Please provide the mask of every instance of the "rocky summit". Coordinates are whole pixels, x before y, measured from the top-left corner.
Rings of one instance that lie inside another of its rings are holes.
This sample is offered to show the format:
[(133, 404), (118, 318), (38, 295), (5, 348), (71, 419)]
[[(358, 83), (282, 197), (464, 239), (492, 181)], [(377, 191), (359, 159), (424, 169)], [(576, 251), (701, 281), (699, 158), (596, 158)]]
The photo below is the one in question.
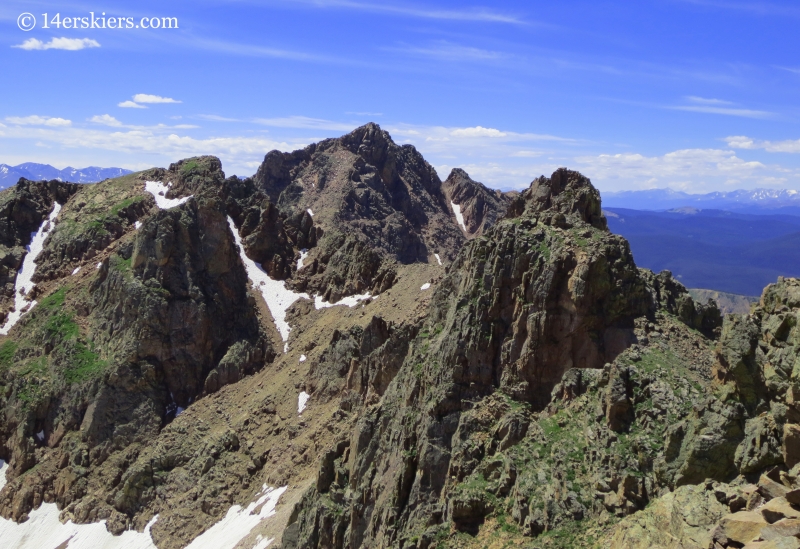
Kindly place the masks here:
[(626, 240), (609, 231), (599, 193), (587, 178), (566, 168), (536, 179), (522, 193), (493, 191), (457, 168), (443, 181), (412, 145), (398, 145), (375, 123), (291, 153), (269, 152), (253, 178), (226, 177), (215, 157), (199, 157), (89, 185), (23, 180), (0, 194), (0, 537), (12, 547), (271, 548), (387, 548), (410, 549), (502, 547), (725, 548), (800, 548), (800, 280), (780, 278), (747, 313), (722, 315), (714, 300), (698, 301), (667, 271), (656, 274), (637, 267)]

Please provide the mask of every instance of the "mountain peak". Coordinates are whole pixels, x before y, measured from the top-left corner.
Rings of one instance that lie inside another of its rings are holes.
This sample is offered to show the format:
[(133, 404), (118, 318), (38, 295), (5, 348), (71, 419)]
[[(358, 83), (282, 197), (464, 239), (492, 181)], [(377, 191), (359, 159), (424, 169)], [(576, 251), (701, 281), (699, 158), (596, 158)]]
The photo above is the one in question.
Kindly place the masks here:
[(514, 192), (506, 193), (488, 188), (483, 184), (472, 179), (464, 169), (454, 168), (442, 185), (443, 191), (456, 215), (458, 221), (468, 238), (479, 236), (496, 222), (506, 211), (510, 202), (518, 193)]
[(573, 224), (577, 221), (587, 223), (597, 228), (607, 230), (607, 224), (601, 208), (600, 193), (592, 184), (589, 179), (578, 172), (564, 168), (559, 168), (549, 178), (541, 176), (533, 181), (530, 187), (519, 195), (509, 207), (509, 217), (517, 217), (523, 214), (553, 214), (554, 223), (559, 224), (564, 223)]

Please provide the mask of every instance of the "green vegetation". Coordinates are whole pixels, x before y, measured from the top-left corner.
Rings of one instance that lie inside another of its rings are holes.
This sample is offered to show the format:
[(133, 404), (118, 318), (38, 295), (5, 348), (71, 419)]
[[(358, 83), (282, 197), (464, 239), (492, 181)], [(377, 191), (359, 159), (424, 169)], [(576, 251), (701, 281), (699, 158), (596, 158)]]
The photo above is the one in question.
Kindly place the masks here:
[(78, 325), (74, 322), (72, 313), (60, 312), (49, 317), (45, 323), (44, 328), (45, 332), (49, 338), (63, 342), (78, 337), (80, 330)]
[(109, 266), (111, 270), (118, 272), (124, 275), (128, 278), (132, 276), (132, 257), (125, 259), (118, 255), (112, 255), (110, 259)]
[(184, 174), (187, 174), (199, 167), (199, 163), (195, 160), (189, 160), (182, 165), (181, 169)]
[(12, 340), (6, 340), (0, 347), (0, 371), (8, 370), (12, 366), (14, 357), (18, 348), (18, 344)]
[(100, 372), (106, 365), (105, 361), (100, 360), (99, 355), (93, 351), (93, 344), (91, 349), (80, 343), (76, 343), (74, 352), (71, 363), (67, 367), (64, 374), (68, 383), (75, 383), (84, 381), (93, 377)]

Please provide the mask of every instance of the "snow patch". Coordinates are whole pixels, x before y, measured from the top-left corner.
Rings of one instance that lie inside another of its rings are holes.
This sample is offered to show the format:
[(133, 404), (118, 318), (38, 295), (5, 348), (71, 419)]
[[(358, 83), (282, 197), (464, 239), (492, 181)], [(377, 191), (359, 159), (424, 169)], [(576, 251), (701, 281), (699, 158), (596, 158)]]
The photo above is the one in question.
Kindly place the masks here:
[[(124, 532), (119, 536), (114, 536), (107, 531), (104, 520), (96, 523), (78, 525), (70, 521), (63, 524), (59, 521), (59, 511), (55, 503), (43, 503), (39, 508), (30, 512), (28, 521), (18, 524), (9, 519), (0, 518), (0, 538), (3, 542), (3, 547), (18, 549), (55, 549), (59, 547), (69, 549), (94, 549), (100, 547), (104, 549), (157, 549), (149, 532), (159, 516), (153, 517), (142, 533), (132, 530)], [(8, 465), (0, 459), (0, 491), (5, 485)]]
[[(106, 530), (105, 521), (78, 525), (70, 521), (63, 524), (59, 521), (59, 511), (55, 503), (43, 503), (39, 508), (30, 512), (28, 520), (21, 524), (0, 517), (0, 537), (3, 547), (18, 549), (157, 549), (151, 537), (151, 529), (158, 519), (158, 514), (152, 518), (141, 533), (134, 530), (126, 531), (115, 537)], [(195, 539), (186, 549), (232, 549), (262, 521), (275, 515), (275, 508), (281, 496), (288, 487), (272, 488), (264, 484), (256, 499), (245, 508), (235, 505), (231, 507), (225, 517)], [(0, 491), (5, 485), (8, 465), (0, 459)], [(266, 549), (274, 539), (265, 539), (259, 535), (255, 549)]]
[[(236, 505), (232, 506), (228, 511), (225, 517), (192, 541), (185, 549), (232, 549), (244, 538), (262, 521), (275, 515), (275, 508), (281, 495), (286, 491), (287, 487), (273, 488), (264, 484), (255, 501), (251, 502), (246, 508)], [(262, 546), (267, 547), (268, 543)], [(255, 512), (259, 507), (259, 511)]]
[(309, 214), (309, 215), (313, 217), (314, 215), (314, 214), (311, 208), (308, 208), (307, 211)]
[(35, 435), (37, 439), (41, 442), (45, 439), (44, 430), (40, 430), (42, 431), (36, 433)]
[(171, 187), (171, 183), (166, 186), (163, 182), (151, 181), (145, 181), (145, 191), (152, 194), (158, 207), (161, 209), (170, 209), (180, 205), (186, 202), (194, 196), (192, 195), (186, 197), (174, 199), (167, 199), (165, 196)]
[(337, 306), (342, 306), (355, 307), (359, 302), (372, 297), (369, 293), (364, 294), (355, 295), (342, 298), (342, 299), (334, 303), (325, 302), (323, 296), (314, 296), (315, 308), (318, 309), (327, 308)]
[(82, 266), (77, 266), (72, 272), (73, 277), (75, 275), (80, 271), (81, 267)]
[(298, 271), (303, 268), (304, 261), (308, 256), (309, 254), (308, 249), (302, 249), (300, 252), (300, 257), (297, 262), (297, 269)]
[(442, 265), (442, 262), (440, 257), (439, 254), (434, 254), (435, 257), (437, 261), (440, 266)]
[(137, 230), (141, 228), (142, 224), (141, 222), (137, 220), (134, 224), (135, 225), (135, 229), (137, 229)]
[(102, 266), (102, 262), (98, 262), (96, 266), (96, 270), (97, 269), (99, 270)]
[(31, 243), (27, 248), (28, 252), (25, 257), (16, 278), (14, 295), (15, 299), (14, 311), (9, 313), (6, 321), (0, 330), (0, 334), (7, 335), (10, 330), (19, 320), (23, 314), (22, 309), (27, 306), (29, 312), (38, 302), (28, 300), (27, 295), (32, 289), (34, 285), (32, 279), (36, 269), (36, 259), (41, 252), (45, 240), (54, 227), (55, 220), (62, 206), (56, 202), (48, 218), (44, 220), (38, 230), (31, 235)]
[(257, 542), (253, 549), (265, 549), (273, 542), (275, 538), (264, 538), (259, 534), (256, 539)]
[(276, 327), (285, 343), (284, 348), (284, 353), (288, 351), (288, 339), (291, 328), (286, 320), (286, 310), (298, 299), (302, 298), (311, 299), (307, 293), (297, 293), (286, 288), (285, 282), (273, 280), (262, 267), (246, 256), (239, 233), (232, 219), (228, 217), (229, 225), (239, 249), (239, 253), (248, 275), (254, 286), (261, 293), (274, 320)]
[(460, 205), (458, 205), (451, 201), (451, 206), (459, 224), (464, 232), (468, 232), (464, 222), (464, 218), (462, 214)]
[(424, 291), (430, 288), (431, 286), (431, 284), (429, 283), (424, 283), (420, 288), (420, 290)]
[(304, 391), (299, 394), (298, 401), (298, 414), (302, 414), (307, 405), (310, 395)]
[(307, 358), (306, 355), (302, 354), (299, 359), (299, 362), (305, 362)]

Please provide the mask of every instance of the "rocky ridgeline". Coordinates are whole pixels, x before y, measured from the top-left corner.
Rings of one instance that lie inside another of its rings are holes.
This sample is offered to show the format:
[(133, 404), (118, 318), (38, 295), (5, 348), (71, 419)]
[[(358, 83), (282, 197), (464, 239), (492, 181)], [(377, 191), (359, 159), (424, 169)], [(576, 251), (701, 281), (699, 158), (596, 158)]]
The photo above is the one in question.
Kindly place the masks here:
[[(463, 533), (478, 534), (487, 520), (504, 525), (524, 539), (596, 516), (625, 516), (645, 507), (651, 496), (673, 479), (656, 477), (658, 446), (672, 421), (689, 414), (691, 398), (705, 397), (711, 377), (710, 343), (697, 327), (714, 334), (721, 320), (717, 309), (697, 304), (667, 273), (657, 276), (636, 269), (625, 240), (608, 232), (597, 192), (581, 174), (560, 169), (550, 178), (539, 178), (511, 204), (507, 216), (463, 248), (434, 294), (425, 323), (380, 402), (364, 409), (354, 432), (323, 456), (317, 482), (297, 508), (282, 540), (285, 547), (345, 547), (390, 546), (428, 548)], [(651, 391), (662, 393), (661, 411), (648, 420)], [(653, 422), (646, 436), (634, 432), (635, 420)], [(649, 366), (640, 370), (634, 364), (643, 361)]]
[[(274, 537), (284, 548), (389, 547), (420, 549), (447, 547), (797, 547), (800, 422), (798, 367), (800, 282), (788, 279), (769, 286), (751, 314), (722, 316), (714, 303), (696, 302), (670, 274), (637, 269), (626, 240), (608, 231), (597, 190), (579, 173), (563, 169), (535, 180), (523, 193), (497, 193), (455, 169), (443, 184), (414, 147), (397, 145), (377, 125), (291, 153), (270, 152), (254, 178), (226, 178), (216, 157), (200, 157), (88, 186), (25, 181), (0, 196), (0, 246), (4, 252), (5, 310), (13, 304), (15, 276), (31, 237), (57, 204), (63, 206), (37, 260), (33, 294), (38, 302), (0, 343), (0, 458), (9, 462), (8, 484), (0, 493), (0, 514), (21, 521), (43, 502), (56, 502), (63, 518), (82, 523), (104, 520), (113, 533), (143, 527), (159, 514), (150, 532), (161, 549), (184, 547), (238, 504), (247, 505), (262, 484), (287, 487), (274, 528), (247, 545)], [(350, 294), (381, 294), (351, 308), (317, 309), (312, 299), (299, 299), (285, 312), (291, 330), (288, 354), (262, 297), (251, 285), (229, 223), (233, 223), (245, 254), (288, 288), (333, 302)], [(145, 181), (164, 183), (158, 200), (145, 190)], [(165, 210), (157, 204), (181, 198)]]

